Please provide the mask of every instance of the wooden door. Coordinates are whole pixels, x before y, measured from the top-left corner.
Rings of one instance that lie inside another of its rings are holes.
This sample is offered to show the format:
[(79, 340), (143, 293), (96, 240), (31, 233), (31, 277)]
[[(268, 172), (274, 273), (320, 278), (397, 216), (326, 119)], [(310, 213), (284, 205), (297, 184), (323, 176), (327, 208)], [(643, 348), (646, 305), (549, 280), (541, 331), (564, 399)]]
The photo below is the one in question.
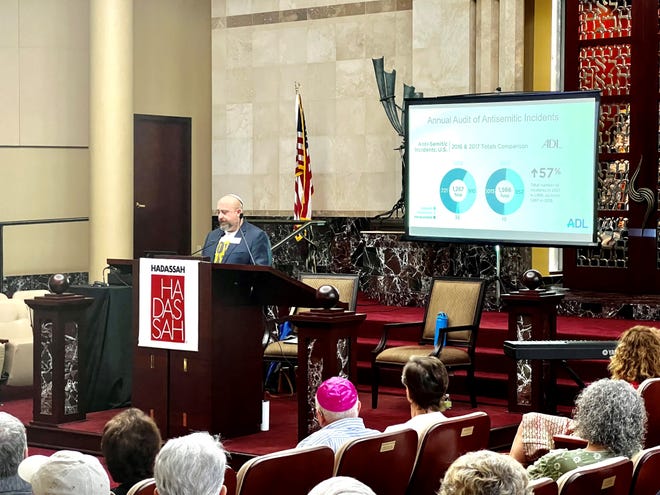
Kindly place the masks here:
[(134, 119), (134, 257), (137, 258), (149, 253), (157, 253), (185, 255), (190, 254), (191, 222), (191, 118), (135, 114)]

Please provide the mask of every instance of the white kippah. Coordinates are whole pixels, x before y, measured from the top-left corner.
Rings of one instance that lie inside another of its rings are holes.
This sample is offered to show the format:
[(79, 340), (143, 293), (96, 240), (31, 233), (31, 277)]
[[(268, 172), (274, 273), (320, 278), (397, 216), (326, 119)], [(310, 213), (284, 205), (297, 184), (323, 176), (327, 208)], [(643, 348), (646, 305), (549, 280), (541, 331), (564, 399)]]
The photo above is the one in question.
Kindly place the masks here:
[(240, 204), (241, 208), (244, 208), (244, 203), (241, 197), (235, 194), (231, 193), (227, 194), (227, 196), (232, 197), (237, 200)]

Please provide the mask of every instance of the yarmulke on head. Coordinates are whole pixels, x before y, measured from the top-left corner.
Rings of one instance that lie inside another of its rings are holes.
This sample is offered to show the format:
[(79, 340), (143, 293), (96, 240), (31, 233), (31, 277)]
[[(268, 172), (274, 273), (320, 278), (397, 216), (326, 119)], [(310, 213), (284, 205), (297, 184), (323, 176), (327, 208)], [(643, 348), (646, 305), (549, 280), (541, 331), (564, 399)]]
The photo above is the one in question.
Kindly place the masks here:
[(358, 394), (354, 385), (347, 379), (339, 377), (332, 377), (323, 382), (319, 387), (316, 394), (316, 398), (320, 406), (324, 409), (331, 412), (342, 412), (350, 410), (356, 403), (358, 399)]

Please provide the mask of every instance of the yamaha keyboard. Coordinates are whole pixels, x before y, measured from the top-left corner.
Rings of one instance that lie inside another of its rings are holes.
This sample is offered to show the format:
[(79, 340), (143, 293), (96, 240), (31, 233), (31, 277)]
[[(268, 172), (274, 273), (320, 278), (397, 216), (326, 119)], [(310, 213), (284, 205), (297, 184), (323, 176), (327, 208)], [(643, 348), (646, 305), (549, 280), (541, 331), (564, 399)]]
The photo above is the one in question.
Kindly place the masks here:
[(508, 340), (504, 342), (504, 352), (507, 356), (517, 360), (527, 359), (530, 360), (570, 360), (593, 359), (608, 359), (612, 356), (617, 345), (618, 341), (614, 340), (544, 340), (512, 341)]

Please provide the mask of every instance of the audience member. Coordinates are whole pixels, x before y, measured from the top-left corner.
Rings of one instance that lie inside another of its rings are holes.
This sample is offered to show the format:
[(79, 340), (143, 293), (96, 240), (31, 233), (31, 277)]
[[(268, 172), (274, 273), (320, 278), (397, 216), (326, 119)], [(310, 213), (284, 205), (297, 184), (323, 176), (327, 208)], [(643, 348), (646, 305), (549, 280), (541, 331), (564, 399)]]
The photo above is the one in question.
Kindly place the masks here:
[(438, 495), (531, 495), (532, 491), (528, 486), (529, 480), (527, 473), (521, 464), (508, 456), (490, 451), (484, 450), (465, 454), (454, 461), (445, 474)]
[(622, 380), (602, 379), (593, 383), (581, 392), (576, 401), (575, 418), (575, 433), (588, 442), (586, 448), (570, 450), (562, 449), (552, 451), (542, 457), (528, 468), (528, 474), (534, 479), (547, 476), (556, 480), (563, 474), (573, 469), (616, 456), (625, 456), (630, 458), (642, 449), (646, 424), (646, 411), (642, 398), (628, 382)]
[(660, 377), (660, 339), (660, 331), (656, 328), (642, 325), (638, 325), (630, 328), (621, 334), (614, 354), (608, 366), (612, 378), (628, 381), (637, 389), (641, 382), (648, 378)]
[(227, 462), (226, 453), (220, 441), (206, 432), (197, 432), (188, 435), (168, 440), (156, 457), (154, 469), (154, 476), (156, 484), (156, 493), (160, 495), (225, 495), (227, 490), (224, 481)]
[(430, 425), (440, 422), (446, 418), (442, 411), (444, 411), (447, 398), (446, 393), (448, 386), (448, 375), (444, 365), (436, 356), (412, 356), (403, 368), (402, 377), (402, 382), (406, 390), (406, 397), (410, 405), (410, 411), (411, 419), (404, 423), (390, 426), (386, 428), (386, 432), (398, 431), (407, 428), (411, 428), (417, 431), (419, 436)]
[(339, 377), (332, 377), (322, 383), (316, 391), (316, 418), (321, 428), (298, 443), (298, 447), (304, 447), (320, 445), (330, 446), (336, 453), (343, 444), (351, 439), (379, 433), (377, 430), (366, 428), (363, 421), (359, 416), (361, 406), (356, 388), (349, 380)]
[(345, 476), (336, 476), (318, 483), (307, 495), (375, 495), (374, 491), (369, 486), (354, 478)]
[(29, 484), (18, 476), (18, 468), (20, 463), (27, 456), (27, 444), (26, 431), (22, 422), (15, 417), (5, 412), (0, 412), (0, 494), (13, 495), (24, 495), (31, 494), (32, 490)]
[(20, 477), (32, 484), (32, 494), (37, 495), (108, 495), (110, 491), (110, 483), (107, 473), (97, 458), (75, 451), (62, 450), (55, 453), (50, 456), (36, 455), (28, 457), (21, 462), (18, 471)]
[(220, 227), (208, 233), (203, 246), (202, 256), (209, 257), (212, 263), (267, 265), (272, 265), (272, 252), (270, 242), (266, 233), (262, 230), (244, 219), (243, 211), (244, 205), (242, 199), (234, 194), (227, 194), (218, 200), (216, 212)]
[(160, 432), (154, 420), (138, 408), (129, 408), (117, 414), (105, 424), (101, 441), (101, 448), (109, 471), (114, 481), (121, 484), (113, 489), (114, 495), (125, 495), (134, 484), (145, 479), (153, 477), (153, 471), (154, 461), (162, 443)]
[[(625, 330), (619, 338), (619, 342), (608, 366), (612, 378), (630, 382), (636, 388), (645, 378), (660, 377), (660, 361), (656, 358), (660, 353), (660, 331), (652, 327), (638, 325)], [(575, 427), (574, 421), (570, 418), (533, 412), (524, 414), (511, 448), (510, 455), (523, 464), (532, 462), (549, 451), (554, 447), (553, 436), (558, 434), (567, 435), (573, 434)]]

